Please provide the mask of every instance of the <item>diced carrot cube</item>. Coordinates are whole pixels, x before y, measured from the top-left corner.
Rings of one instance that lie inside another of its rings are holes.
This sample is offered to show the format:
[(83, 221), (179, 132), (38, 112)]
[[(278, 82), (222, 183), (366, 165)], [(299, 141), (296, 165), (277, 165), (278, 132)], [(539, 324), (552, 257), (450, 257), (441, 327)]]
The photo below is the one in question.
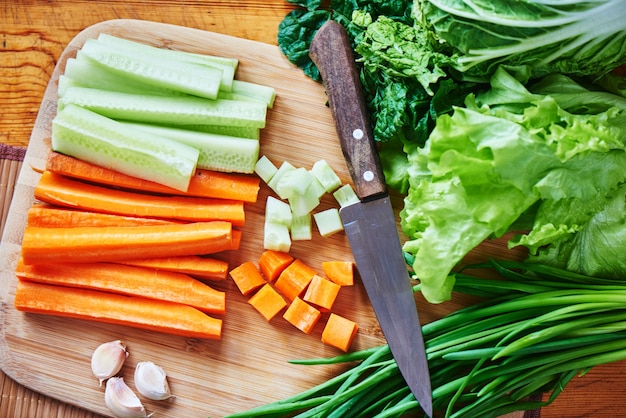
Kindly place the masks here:
[(321, 341), (326, 344), (340, 349), (345, 352), (347, 352), (355, 337), (358, 330), (358, 324), (337, 314), (331, 313), (321, 336)]
[(284, 269), (293, 262), (294, 258), (289, 253), (271, 250), (265, 250), (262, 254), (259, 260), (259, 266), (261, 271), (268, 281), (272, 282), (277, 279)]
[(351, 261), (327, 261), (322, 263), (322, 269), (327, 278), (337, 284), (341, 286), (350, 286), (354, 284), (354, 263)]
[(333, 282), (318, 275), (315, 275), (306, 290), (303, 300), (317, 306), (322, 310), (330, 311), (335, 301), (341, 286)]
[(306, 334), (310, 334), (321, 317), (321, 312), (297, 296), (291, 303), (283, 315), (283, 318)]
[(291, 301), (302, 294), (313, 278), (316, 274), (315, 270), (297, 258), (290, 265), (286, 267), (275, 282), (274, 286), (284, 297)]
[(229, 272), (231, 277), (243, 295), (247, 295), (264, 285), (266, 281), (259, 270), (253, 262), (249, 261), (248, 260)]
[(248, 301), (268, 322), (277, 315), (281, 310), (287, 306), (287, 302), (283, 298), (269, 283), (267, 283), (257, 291)]

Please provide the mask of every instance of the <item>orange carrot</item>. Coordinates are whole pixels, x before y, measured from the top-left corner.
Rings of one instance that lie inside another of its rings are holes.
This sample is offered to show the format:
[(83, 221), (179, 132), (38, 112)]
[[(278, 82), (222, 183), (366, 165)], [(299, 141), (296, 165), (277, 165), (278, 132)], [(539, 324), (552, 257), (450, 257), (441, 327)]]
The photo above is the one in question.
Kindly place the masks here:
[(21, 259), (17, 264), (16, 273), (18, 278), (45, 284), (73, 287), (104, 291), (132, 296), (137, 296), (180, 303), (192, 306), (204, 312), (216, 314), (225, 314), (225, 293), (214, 289), (202, 282), (184, 274), (147, 268), (106, 263), (75, 263), (25, 265)]
[(266, 281), (254, 263), (250, 261), (246, 261), (241, 264), (229, 272), (229, 274), (243, 295), (247, 295), (264, 285)]
[(333, 346), (340, 349), (345, 352), (347, 352), (354, 339), (358, 330), (358, 324), (337, 314), (331, 313), (322, 333), (321, 339), (323, 343)]
[(184, 224), (126, 227), (87, 227), (49, 228), (26, 226), (22, 244), (22, 256), (26, 264), (78, 262), (114, 262), (131, 259), (206, 254), (222, 251), (232, 246), (232, 226), (229, 222), (215, 221)]
[(249, 298), (248, 302), (268, 321), (275, 317), (279, 312), (287, 306), (286, 302), (280, 294), (268, 283), (265, 283), (255, 294)]
[(48, 227), (65, 227), (88, 226), (96, 226), (100, 227), (109, 226), (126, 226), (157, 225), (181, 223), (182, 221), (125, 216), (109, 214), (58, 207), (44, 204), (35, 204), (28, 210), (27, 224), (31, 226)]
[(333, 282), (318, 275), (315, 275), (308, 286), (304, 295), (303, 300), (312, 304), (324, 311), (330, 311), (335, 301), (341, 287), (341, 286)]
[(18, 280), (14, 303), (17, 310), (27, 312), (67, 317), (134, 327), (192, 338), (217, 339), (221, 337), (222, 320), (208, 315), (190, 306), (172, 302), (120, 295), (106, 292), (42, 284), (23, 280)]
[(321, 317), (321, 312), (298, 297), (296, 297), (291, 303), (283, 315), (283, 318), (306, 334), (310, 334)]
[(189, 255), (190, 256), (168, 257), (121, 261), (122, 264), (143, 267), (153, 268), (159, 270), (169, 271), (181, 273), (205, 280), (226, 280), (228, 272), (228, 261), (220, 260), (214, 258)]
[(290, 301), (292, 301), (298, 296), (300, 296), (316, 274), (315, 270), (297, 258), (290, 265), (286, 267), (275, 282), (274, 286), (280, 293)]
[(243, 201), (175, 196), (161, 196), (125, 191), (84, 183), (47, 171), (42, 176), (35, 189), (35, 197), (41, 201), (65, 207), (129, 216), (177, 219), (191, 221), (204, 221), (215, 220), (228, 221), (237, 226), (242, 226), (245, 220), (244, 205)]
[(351, 261), (326, 261), (322, 263), (322, 269), (327, 278), (337, 284), (341, 286), (350, 286), (354, 284), (354, 263)]
[(69, 177), (108, 186), (131, 190), (172, 195), (180, 195), (237, 200), (253, 203), (257, 201), (260, 185), (260, 179), (254, 176), (198, 169), (191, 179), (187, 193), (163, 185), (134, 177), (69, 156), (55, 152), (51, 152), (48, 157), (46, 165), (46, 170)]
[(262, 272), (269, 282), (273, 282), (280, 274), (294, 259), (291, 255), (285, 252), (270, 250), (265, 250), (262, 254), (259, 260), (259, 267)]

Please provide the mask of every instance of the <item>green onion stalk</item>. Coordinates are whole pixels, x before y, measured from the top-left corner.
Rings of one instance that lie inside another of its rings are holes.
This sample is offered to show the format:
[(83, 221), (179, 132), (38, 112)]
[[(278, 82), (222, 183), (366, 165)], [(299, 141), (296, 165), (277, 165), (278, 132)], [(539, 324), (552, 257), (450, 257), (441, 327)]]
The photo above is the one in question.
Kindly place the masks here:
[[(551, 404), (574, 377), (583, 375), (594, 366), (626, 359), (626, 282), (591, 277), (548, 266), (523, 262), (489, 260), (455, 273), (455, 291), (482, 298), (479, 302), (451, 313), (422, 327), (430, 370), (434, 410), (446, 417), (495, 417), (516, 411), (535, 409)], [(318, 385), (291, 397), (229, 416), (240, 417), (399, 417), (409, 414), (420, 415), (421, 408), (402, 377), (387, 344), (330, 358), (295, 360), (291, 362), (306, 365), (353, 363), (346, 371)], [(468, 275), (468, 270), (486, 268), (496, 270), (503, 280)], [(419, 284), (413, 290), (420, 291)]]

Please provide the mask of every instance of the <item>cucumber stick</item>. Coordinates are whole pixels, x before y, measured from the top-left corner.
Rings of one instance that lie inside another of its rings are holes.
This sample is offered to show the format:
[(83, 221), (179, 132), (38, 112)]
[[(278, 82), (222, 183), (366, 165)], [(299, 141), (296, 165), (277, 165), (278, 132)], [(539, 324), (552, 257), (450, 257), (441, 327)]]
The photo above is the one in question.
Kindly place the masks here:
[(265, 128), (267, 108), (263, 103), (219, 99), (215, 100), (204, 99), (199, 97), (183, 96), (178, 97), (135, 94), (81, 87), (69, 86), (58, 102), (60, 107), (72, 104), (83, 107), (113, 119), (160, 124), (185, 125), (214, 125), (237, 126), (257, 128)]
[(156, 135), (174, 140), (191, 146), (199, 150), (199, 154), (197, 166), (199, 168), (225, 172), (233, 172), (249, 174), (253, 173), (259, 154), (260, 144), (258, 140), (201, 132), (147, 124), (126, 123), (128, 126)]
[(58, 112), (52, 123), (52, 150), (65, 154), (136, 177), (163, 184), (176, 189), (186, 191), (191, 177), (195, 172), (199, 151), (193, 147), (167, 138), (158, 136), (123, 124), (78, 106), (68, 105)]
[[(140, 82), (144, 82), (198, 96), (212, 99), (216, 98), (223, 80), (223, 73), (221, 69), (191, 62), (186, 62), (178, 60), (167, 60), (148, 54), (139, 53), (132, 48), (125, 49), (101, 43), (94, 39), (88, 39), (81, 49), (82, 53), (110, 70)], [(149, 48), (146, 44), (145, 48)]]

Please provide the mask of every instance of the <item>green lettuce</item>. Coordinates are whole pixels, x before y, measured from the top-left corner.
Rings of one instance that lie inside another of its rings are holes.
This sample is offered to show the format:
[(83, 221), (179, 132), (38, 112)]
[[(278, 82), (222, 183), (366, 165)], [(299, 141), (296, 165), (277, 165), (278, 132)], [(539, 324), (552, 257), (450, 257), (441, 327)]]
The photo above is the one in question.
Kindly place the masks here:
[(554, 208), (563, 205), (571, 210), (579, 203), (609, 201), (626, 179), (626, 109), (612, 106), (600, 113), (580, 114), (567, 112), (553, 97), (530, 91), (501, 67), (492, 77), (490, 90), (480, 94), (467, 96), (465, 107), (455, 108), (453, 114), (440, 116), (425, 146), (410, 155), (409, 188), (401, 214), (402, 227), (408, 238), (403, 249), (413, 256), (413, 269), (422, 286), (422, 292), (429, 302), (438, 303), (449, 299), (454, 282), (451, 272), (467, 253), (487, 238), (502, 236), (530, 212), (536, 213), (533, 229), (527, 238), (519, 238), (513, 245), (525, 245), (535, 250), (570, 240), (589, 225), (590, 218), (604, 208), (572, 213), (572, 221), (546, 226), (541, 213), (558, 213)]

